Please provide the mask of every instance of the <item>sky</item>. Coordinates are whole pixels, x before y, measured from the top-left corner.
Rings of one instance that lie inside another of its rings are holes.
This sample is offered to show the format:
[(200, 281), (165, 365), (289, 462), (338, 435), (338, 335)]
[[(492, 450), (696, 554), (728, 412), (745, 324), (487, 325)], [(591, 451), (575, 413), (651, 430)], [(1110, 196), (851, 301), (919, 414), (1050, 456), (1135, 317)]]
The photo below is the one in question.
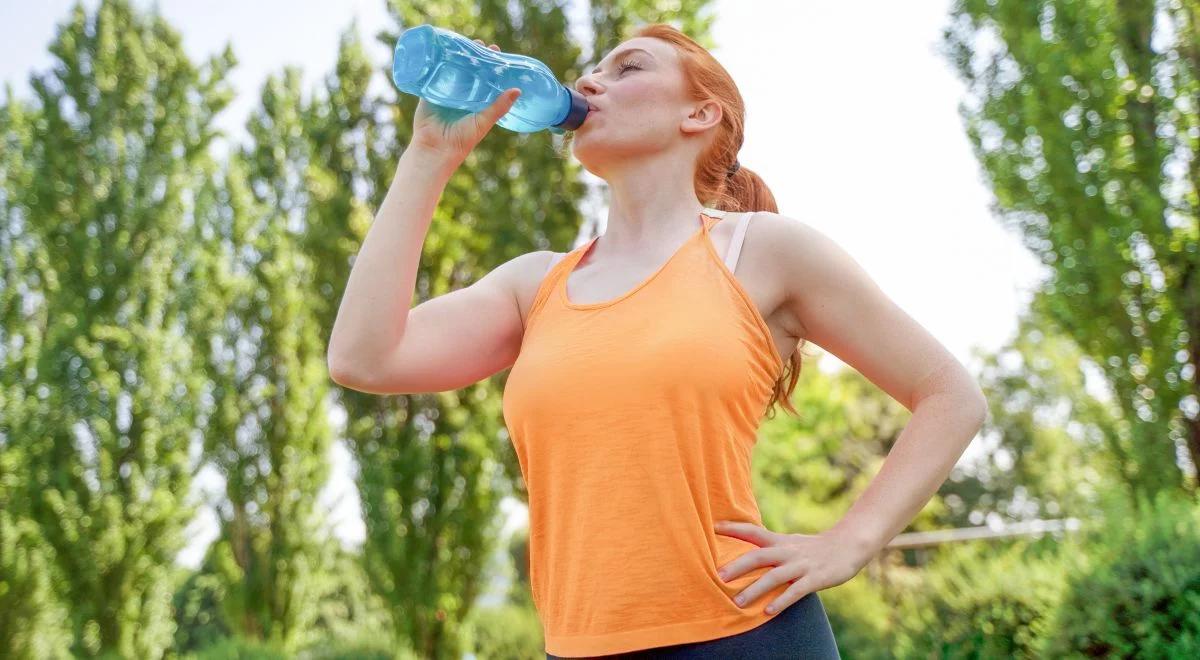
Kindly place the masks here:
[[(979, 373), (970, 349), (995, 350), (1012, 336), (1019, 315), (1045, 271), (1014, 235), (1005, 231), (988, 208), (991, 198), (956, 111), (965, 89), (934, 49), (950, 6), (950, 0), (829, 2), (786, 0), (716, 1), (713, 54), (735, 78), (746, 104), (746, 134), (738, 160), (766, 180), (783, 214), (807, 222), (843, 247), (896, 303), (945, 345), (973, 373)], [(236, 140), (267, 76), (290, 64), (303, 68), (305, 89), (312, 90), (334, 66), (339, 35), (354, 23), (380, 64), (376, 85), (391, 85), (385, 75), (392, 53), (373, 36), (392, 27), (383, 0), (158, 0), (159, 11), (181, 32), (185, 49), (194, 60), (205, 59), (231, 43), (239, 61), (230, 78), (239, 95), (217, 122)], [(73, 3), (65, 0), (0, 1), (0, 83), (11, 85), (15, 94), (27, 96), (29, 72), (46, 70), (53, 62), (46, 48)], [(352, 480), (353, 460), (339, 441), (332, 450), (333, 476), (322, 495), (339, 538), (348, 545), (361, 542), (364, 532)], [(189, 532), (190, 542), (178, 561), (194, 567), (216, 534), (216, 517), (206, 506)], [(571, 7), (572, 31), (587, 53), (591, 46), (583, 28), (586, 6), (577, 0)], [(210, 469), (201, 472), (196, 492), (219, 497), (222, 478)], [(523, 505), (506, 500), (507, 530), (524, 524)], [(829, 355), (820, 368), (836, 368), (841, 363)]]

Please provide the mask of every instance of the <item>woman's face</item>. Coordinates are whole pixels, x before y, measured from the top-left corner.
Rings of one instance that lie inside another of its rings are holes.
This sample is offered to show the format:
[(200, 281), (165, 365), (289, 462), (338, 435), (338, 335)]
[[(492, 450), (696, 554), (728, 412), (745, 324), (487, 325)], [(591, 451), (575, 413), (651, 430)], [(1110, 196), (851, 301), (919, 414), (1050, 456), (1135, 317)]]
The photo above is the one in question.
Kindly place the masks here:
[(690, 113), (691, 100), (685, 97), (683, 74), (675, 49), (665, 41), (648, 37), (637, 37), (619, 44), (590, 71), (578, 79), (574, 88), (587, 99), (593, 108), (572, 137), (572, 152), (588, 170), (600, 176), (612, 170), (613, 164), (638, 158), (641, 154), (661, 152), (676, 147), (683, 137), (679, 129)]

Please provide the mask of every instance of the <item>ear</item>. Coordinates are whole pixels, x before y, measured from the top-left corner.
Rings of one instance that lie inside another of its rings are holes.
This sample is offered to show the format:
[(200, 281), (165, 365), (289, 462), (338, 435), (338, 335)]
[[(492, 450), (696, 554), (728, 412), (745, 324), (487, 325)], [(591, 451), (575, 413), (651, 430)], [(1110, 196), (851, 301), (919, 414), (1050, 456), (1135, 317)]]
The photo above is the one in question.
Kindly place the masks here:
[(702, 132), (720, 123), (724, 114), (719, 104), (715, 100), (709, 99), (692, 105), (690, 112), (681, 124), (681, 130), (688, 133), (697, 132)]

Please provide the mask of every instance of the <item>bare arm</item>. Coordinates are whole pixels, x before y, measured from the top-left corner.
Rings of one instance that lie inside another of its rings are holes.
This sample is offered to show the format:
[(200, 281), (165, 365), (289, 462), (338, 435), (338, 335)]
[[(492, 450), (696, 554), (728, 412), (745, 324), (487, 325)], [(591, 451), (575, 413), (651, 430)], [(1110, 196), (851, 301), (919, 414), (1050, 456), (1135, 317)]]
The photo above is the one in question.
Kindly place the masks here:
[(371, 393), (394, 393), (442, 390), (464, 386), (511, 364), (524, 330), (512, 288), (520, 269), (528, 266), (530, 253), (504, 263), (472, 285), (429, 300), (410, 310), (421, 253), (433, 213), (451, 175), (502, 116), (512, 108), (521, 90), (512, 87), (496, 97), (487, 107), (447, 123), (430, 103), (420, 98), (415, 112), (413, 137), (402, 155), (389, 188), (352, 267), (331, 334), (327, 360), (332, 379), (339, 384)]
[(397, 345), (405, 331), (414, 291), (420, 256), (434, 210), (457, 163), (444, 155), (412, 146), (403, 152), (388, 191), (356, 257), (332, 328), (327, 358), (331, 374), (336, 381), (377, 365), (379, 358)]
[(984, 422), (987, 412), (986, 400), (978, 384), (952, 354), (923, 327), (892, 301), (847, 252), (819, 231), (796, 219), (776, 215), (761, 225), (789, 282), (788, 304), (804, 327), (806, 338), (835, 354), (914, 413), (871, 483), (832, 531), (846, 534), (870, 555), (886, 544), (909, 523), (935, 493)]

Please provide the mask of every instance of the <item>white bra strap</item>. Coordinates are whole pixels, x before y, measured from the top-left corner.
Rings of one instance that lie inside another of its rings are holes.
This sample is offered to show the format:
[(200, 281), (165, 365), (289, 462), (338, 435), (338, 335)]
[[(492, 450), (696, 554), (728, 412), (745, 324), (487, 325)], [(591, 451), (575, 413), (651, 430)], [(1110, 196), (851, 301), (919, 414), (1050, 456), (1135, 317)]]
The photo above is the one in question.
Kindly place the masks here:
[(566, 256), (566, 253), (556, 253), (551, 259), (545, 273), (544, 273), (543, 277), (545, 277), (554, 266), (557, 263), (564, 257)]
[(739, 218), (732, 236), (725, 260), (726, 266), (731, 273), (735, 272), (737, 262), (740, 256), (741, 249), (749, 221), (755, 212), (746, 212)]

